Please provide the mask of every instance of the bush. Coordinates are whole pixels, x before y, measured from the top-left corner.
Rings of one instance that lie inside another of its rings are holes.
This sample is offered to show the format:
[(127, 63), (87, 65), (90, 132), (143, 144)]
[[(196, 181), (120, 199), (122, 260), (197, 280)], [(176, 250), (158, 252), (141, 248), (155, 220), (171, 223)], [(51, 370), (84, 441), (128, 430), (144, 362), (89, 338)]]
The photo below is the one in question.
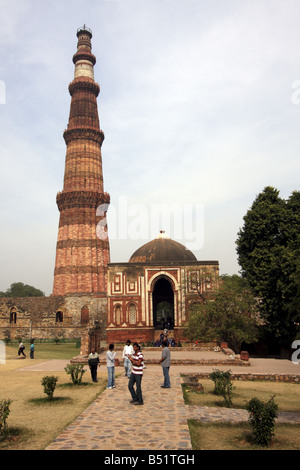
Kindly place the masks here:
[(87, 371), (85, 370), (84, 369), (84, 365), (82, 364), (68, 364), (64, 369), (67, 374), (70, 375), (72, 380), (73, 384), (77, 385), (81, 384), (83, 374)]
[(232, 393), (235, 387), (232, 385), (231, 380), (231, 371), (227, 371), (225, 372), (218, 370), (216, 370), (210, 374), (209, 377), (213, 381), (215, 385), (214, 392), (217, 395), (223, 396), (224, 399), (227, 407), (230, 407), (232, 403)]
[(248, 412), (250, 413), (249, 420), (250, 425), (252, 429), (253, 433), (254, 442), (261, 446), (267, 446), (269, 445), (274, 434), (275, 420), (278, 416), (278, 405), (275, 403), (273, 395), (267, 403), (262, 402), (262, 401), (255, 397), (248, 402), (246, 407)]
[(7, 419), (10, 412), (10, 408), (11, 400), (7, 399), (4, 399), (0, 401), (0, 436), (3, 436), (7, 430)]
[(52, 376), (45, 376), (44, 378), (43, 376), (42, 382), (41, 382), (44, 388), (44, 392), (48, 397), (50, 399), (54, 398), (53, 397), (54, 391), (56, 387), (56, 384), (58, 380), (58, 377)]

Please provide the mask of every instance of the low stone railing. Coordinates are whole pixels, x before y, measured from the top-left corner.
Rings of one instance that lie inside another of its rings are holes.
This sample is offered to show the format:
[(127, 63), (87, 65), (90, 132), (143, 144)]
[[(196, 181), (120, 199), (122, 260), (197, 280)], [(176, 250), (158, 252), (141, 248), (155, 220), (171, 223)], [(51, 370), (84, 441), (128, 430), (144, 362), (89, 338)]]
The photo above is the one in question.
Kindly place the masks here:
[[(280, 382), (293, 383), (297, 384), (300, 383), (300, 375), (292, 374), (270, 374), (248, 373), (231, 373), (231, 380), (248, 381), (253, 381), (258, 380), (267, 381)], [(201, 373), (191, 373), (181, 377), (191, 377), (195, 379), (206, 379), (210, 376), (210, 372), (205, 372)]]

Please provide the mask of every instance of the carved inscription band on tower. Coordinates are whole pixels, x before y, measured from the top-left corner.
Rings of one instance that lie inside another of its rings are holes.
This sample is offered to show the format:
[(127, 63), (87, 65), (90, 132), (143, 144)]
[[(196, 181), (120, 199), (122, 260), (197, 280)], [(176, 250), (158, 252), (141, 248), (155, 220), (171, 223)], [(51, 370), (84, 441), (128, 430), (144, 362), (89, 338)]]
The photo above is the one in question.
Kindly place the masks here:
[(97, 104), (100, 87), (94, 80), (94, 67), (96, 59), (92, 52), (91, 42), (92, 32), (84, 26), (78, 29), (77, 34), (78, 39), (77, 50), (73, 57), (75, 68), (74, 79), (69, 86), (69, 92), (71, 96), (71, 102), (68, 126), (63, 135), (67, 148), (66, 153), (63, 191), (57, 194), (57, 203), (60, 215), (55, 264), (53, 295), (62, 295), (76, 293), (95, 293), (107, 295), (107, 264), (110, 260), (109, 243), (108, 238), (102, 239), (97, 237), (96, 228), (100, 220), (97, 209), (101, 204), (108, 205), (111, 197), (103, 190), (103, 180), (101, 148), (104, 138), (104, 134), (100, 128)]

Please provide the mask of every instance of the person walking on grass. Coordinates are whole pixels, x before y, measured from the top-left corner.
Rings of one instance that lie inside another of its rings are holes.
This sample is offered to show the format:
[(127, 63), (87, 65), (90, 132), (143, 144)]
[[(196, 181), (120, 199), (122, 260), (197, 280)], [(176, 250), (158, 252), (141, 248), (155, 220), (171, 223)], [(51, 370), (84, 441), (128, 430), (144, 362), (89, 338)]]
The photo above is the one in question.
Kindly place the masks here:
[[(132, 368), (128, 384), (128, 388), (131, 394), (132, 400), (129, 402), (135, 405), (143, 405), (143, 399), (141, 385), (143, 374), (143, 355), (139, 347), (138, 343), (134, 342), (133, 345), (134, 353), (129, 358), (132, 364)], [(136, 388), (133, 387), (136, 386)]]
[(34, 352), (35, 348), (34, 344), (34, 340), (32, 340), (30, 347), (30, 358), (33, 359), (34, 359)]
[(26, 356), (24, 352), (25, 348), (24, 343), (23, 345), (22, 339), (19, 344), (18, 351), (18, 355), (21, 355), (21, 353), (23, 357), (26, 358)]
[(164, 379), (164, 384), (160, 387), (163, 388), (170, 388), (170, 379), (169, 375), (170, 363), (170, 351), (168, 347), (168, 342), (163, 340), (162, 344), (163, 348), (162, 352), (162, 356), (160, 360), (160, 364), (162, 367)]
[(115, 388), (115, 360), (116, 352), (114, 352), (114, 344), (110, 344), (106, 356), (107, 361), (108, 379), (108, 384), (107, 389), (110, 389)]

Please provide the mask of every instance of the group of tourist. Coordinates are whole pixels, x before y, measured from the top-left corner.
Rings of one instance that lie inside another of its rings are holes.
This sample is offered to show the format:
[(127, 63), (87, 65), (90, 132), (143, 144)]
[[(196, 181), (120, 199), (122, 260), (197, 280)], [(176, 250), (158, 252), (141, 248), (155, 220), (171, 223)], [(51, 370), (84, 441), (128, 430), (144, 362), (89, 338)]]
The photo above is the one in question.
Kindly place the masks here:
[(163, 346), (163, 342), (167, 342), (167, 345), (170, 347), (175, 347), (176, 345), (175, 339), (171, 337), (168, 337), (167, 334), (161, 333), (160, 338), (157, 338), (154, 344), (155, 347), (161, 347)]
[[(143, 397), (141, 385), (144, 370), (146, 367), (144, 363), (144, 357), (140, 346), (136, 341), (131, 345), (131, 340), (127, 340), (122, 352), (123, 363), (125, 371), (125, 376), (129, 378), (128, 387), (131, 397), (130, 403), (137, 405), (143, 405)], [(111, 390), (111, 389), (115, 388), (115, 366), (118, 361), (114, 348), (114, 344), (110, 344), (106, 355), (106, 359), (108, 375), (108, 382), (107, 389)], [(169, 375), (170, 363), (170, 355), (169, 344), (165, 339), (161, 342), (163, 347), (160, 362), (163, 372), (164, 382), (161, 388), (171, 388)], [(100, 364), (99, 354), (93, 348), (88, 357), (88, 361), (91, 372), (92, 380), (97, 383), (97, 369)]]
[[(18, 350), (18, 355), (23, 357), (26, 358), (25, 349), (24, 342), (23, 344), (22, 339), (19, 343)], [(35, 347), (34, 346), (34, 340), (32, 340), (30, 346), (30, 358), (33, 359), (34, 359), (34, 351)]]

